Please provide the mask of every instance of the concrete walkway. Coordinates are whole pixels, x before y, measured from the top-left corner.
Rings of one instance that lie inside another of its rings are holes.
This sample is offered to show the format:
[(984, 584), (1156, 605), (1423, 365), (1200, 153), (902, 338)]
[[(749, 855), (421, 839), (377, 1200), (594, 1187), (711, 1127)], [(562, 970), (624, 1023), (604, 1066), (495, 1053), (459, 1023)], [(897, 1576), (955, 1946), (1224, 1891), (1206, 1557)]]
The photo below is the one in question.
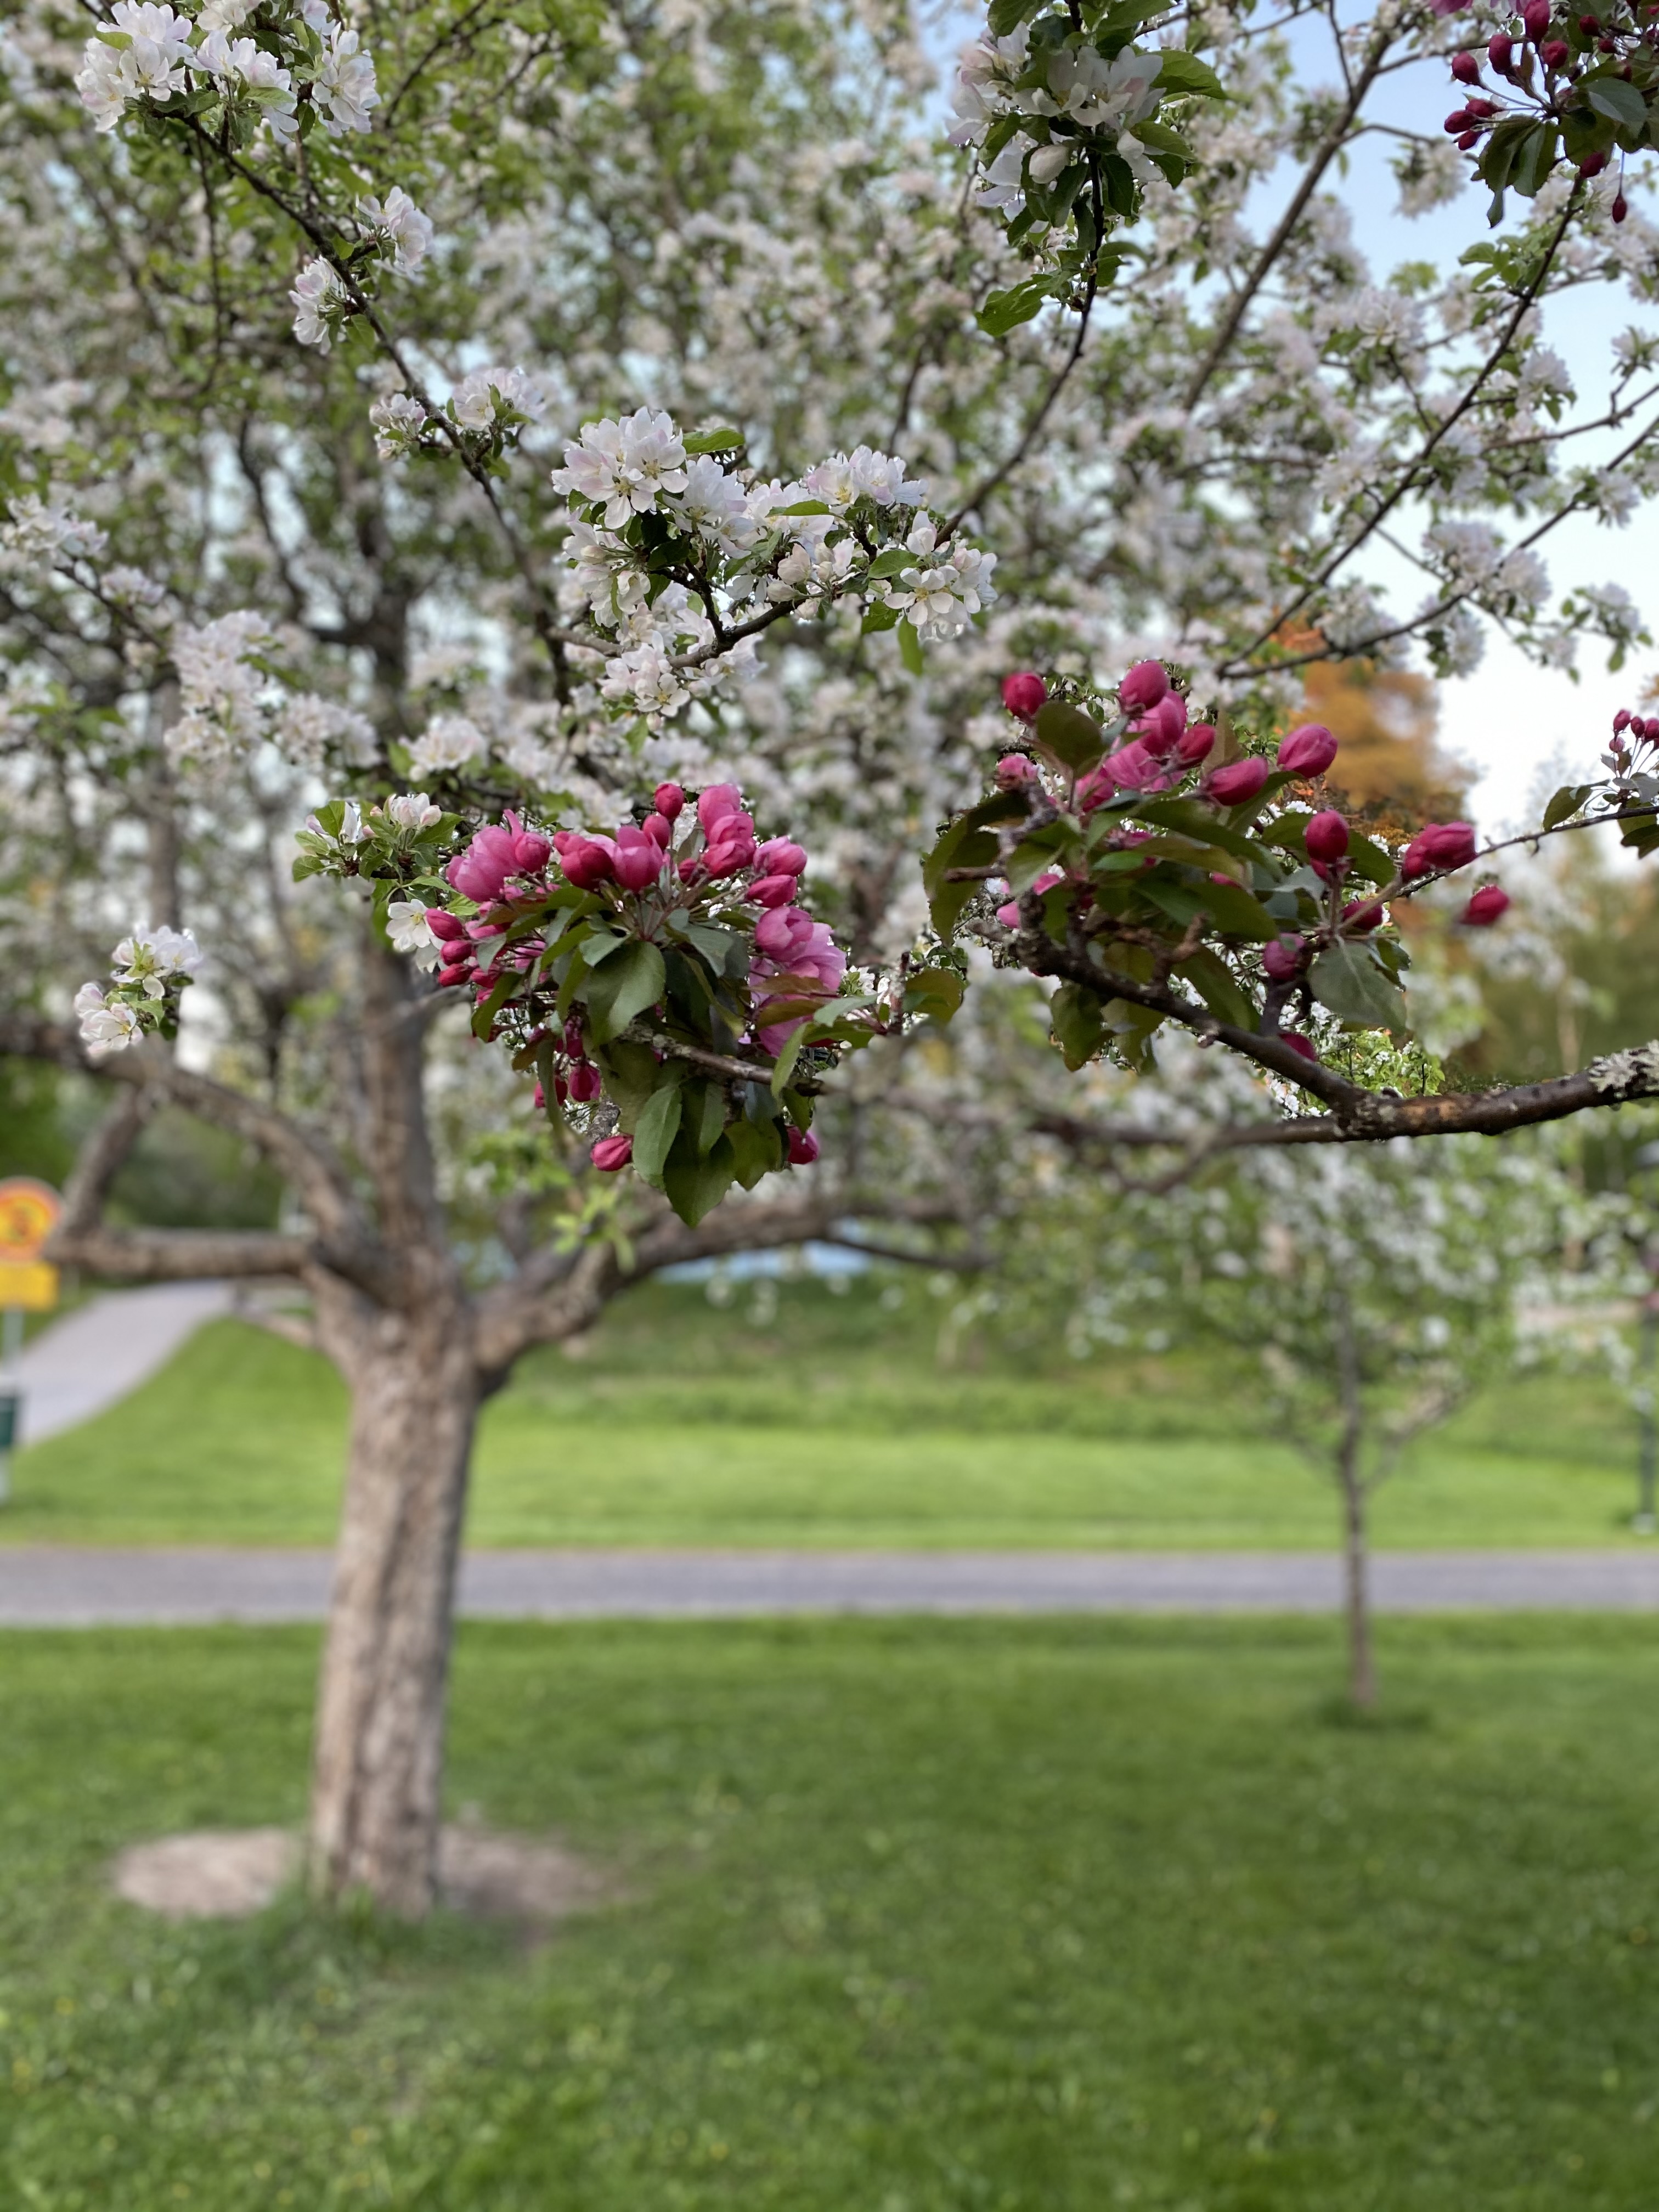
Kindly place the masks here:
[[(1320, 1553), (878, 1553), (714, 1551), (526, 1551), (470, 1553), (461, 1571), (459, 1610), (470, 1617), (544, 1620), (731, 1618), (792, 1614), (1129, 1613), (1329, 1613), (1341, 1602), (1340, 1561)], [(143, 1550), (0, 1546), (0, 1627), (316, 1621), (325, 1612), (331, 1559), (326, 1552), (238, 1549)], [(1659, 1611), (1659, 1545), (1650, 1551), (1386, 1553), (1375, 1560), (1375, 1603), (1382, 1613), (1511, 1610)]]
[(24, 1397), (21, 1441), (34, 1443), (91, 1417), (118, 1401), (166, 1364), (202, 1323), (233, 1310), (232, 1287), (216, 1281), (185, 1281), (100, 1294), (42, 1332), (22, 1352), (19, 1369)]

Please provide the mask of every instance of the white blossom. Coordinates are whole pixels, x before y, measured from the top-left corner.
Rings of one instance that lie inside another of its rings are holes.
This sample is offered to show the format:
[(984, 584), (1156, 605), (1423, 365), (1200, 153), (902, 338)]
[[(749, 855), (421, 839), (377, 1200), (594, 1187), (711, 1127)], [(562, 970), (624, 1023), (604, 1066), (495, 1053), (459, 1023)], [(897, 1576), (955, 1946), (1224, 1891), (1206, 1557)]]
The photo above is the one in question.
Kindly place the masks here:
[(332, 264), (318, 257), (306, 262), (289, 295), (295, 307), (294, 335), (301, 344), (316, 347), (326, 354), (353, 309), (342, 278)]
[(622, 529), (633, 514), (653, 513), (660, 496), (683, 495), (687, 489), (686, 455), (680, 434), (668, 414), (642, 407), (620, 421), (606, 418), (584, 426), (577, 441), (565, 447), (565, 467), (551, 473), (555, 488), (594, 504), (604, 503), (603, 522), (608, 530)]
[(459, 381), (451, 396), (450, 408), (455, 420), (464, 429), (489, 430), (502, 416), (517, 415), (535, 421), (544, 410), (545, 400), (538, 385), (523, 371), (515, 368), (495, 367), (471, 372)]
[(486, 753), (489, 744), (483, 732), (471, 720), (459, 714), (434, 716), (419, 738), (409, 749), (409, 772), (420, 777), (462, 768)]
[(51, 568), (63, 560), (100, 559), (107, 546), (106, 533), (59, 499), (44, 501), (32, 492), (14, 498), (8, 520), (0, 527), (0, 571), (16, 573), (32, 568)]
[(82, 66), (75, 81), (82, 102), (102, 132), (114, 129), (130, 100), (142, 97), (161, 100), (185, 88), (191, 22), (156, 0), (118, 0), (112, 12), (112, 27), (130, 41), (118, 49), (96, 33), (86, 42)]
[(424, 905), (417, 901), (404, 899), (390, 901), (386, 912), (388, 934), (394, 951), (413, 957), (416, 966), (425, 970), (435, 968), (441, 957), (440, 943), (428, 921)]
[(400, 830), (411, 835), (441, 821), (442, 809), (430, 801), (425, 792), (393, 794), (385, 803), (385, 814)]
[(420, 268), (432, 243), (434, 227), (401, 186), (392, 186), (383, 204), (375, 196), (366, 196), (359, 204), (359, 216), (390, 259), (394, 270), (411, 275)]
[(408, 393), (398, 392), (374, 402), (370, 408), (370, 421), (376, 432), (376, 453), (382, 460), (401, 458), (416, 447), (428, 417), (423, 405)]
[(691, 696), (686, 683), (660, 641), (653, 639), (608, 661), (600, 689), (605, 698), (635, 707), (654, 723), (676, 712)]
[(368, 131), (370, 110), (380, 103), (373, 58), (361, 52), (357, 32), (332, 23), (326, 32), (324, 57), (314, 83), (314, 98), (331, 136)]
[(106, 1000), (102, 988), (94, 982), (83, 984), (74, 996), (73, 1009), (79, 1022), (81, 1038), (94, 1051), (119, 1050), (140, 1041), (143, 1032), (140, 1018), (135, 1009), (121, 1000)]
[(179, 931), (163, 924), (153, 928), (142, 922), (114, 948), (112, 971), (118, 984), (140, 988), (147, 997), (159, 1000), (165, 995), (167, 983), (177, 977), (193, 978), (204, 957), (191, 931)]

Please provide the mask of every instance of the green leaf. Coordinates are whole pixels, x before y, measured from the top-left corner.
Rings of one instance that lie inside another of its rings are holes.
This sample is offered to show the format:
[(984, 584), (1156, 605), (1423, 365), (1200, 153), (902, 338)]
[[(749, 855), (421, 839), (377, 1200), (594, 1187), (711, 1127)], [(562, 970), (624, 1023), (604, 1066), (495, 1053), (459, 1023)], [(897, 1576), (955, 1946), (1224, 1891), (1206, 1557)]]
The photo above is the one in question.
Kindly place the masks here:
[(951, 969), (928, 966), (912, 972), (906, 980), (903, 996), (904, 1012), (933, 1018), (942, 1024), (947, 1024), (962, 1005), (966, 988), (963, 979)]
[(633, 1167), (648, 1182), (661, 1188), (664, 1164), (680, 1127), (684, 1093), (683, 1085), (667, 1083), (653, 1092), (640, 1115), (634, 1134)]
[(682, 1127), (700, 1158), (707, 1158), (726, 1121), (726, 1098), (722, 1085), (698, 1079), (684, 1085)]
[(1348, 859), (1351, 871), (1376, 887), (1385, 886), (1393, 881), (1397, 872), (1396, 863), (1382, 847), (1358, 833), (1351, 831)]
[(1553, 793), (1544, 811), (1541, 827), (1547, 830), (1567, 820), (1580, 809), (1594, 787), (1589, 786), (1562, 787)]
[(993, 37), (1000, 39), (1008, 36), (1028, 17), (1036, 13), (1042, 0), (992, 0), (988, 10), (988, 27)]
[(637, 939), (588, 975), (584, 989), (590, 1034), (596, 1043), (605, 1043), (620, 1033), (634, 1018), (660, 1000), (666, 984), (663, 957), (654, 944)]
[(898, 640), (901, 659), (905, 668), (912, 676), (920, 677), (924, 674), (925, 665), (922, 647), (913, 622), (908, 617), (898, 623)]
[(975, 320), (985, 335), (998, 338), (1033, 319), (1054, 295), (1062, 280), (1044, 276), (1028, 279), (1013, 287), (990, 294), (976, 313)]
[(1096, 994), (1073, 983), (1065, 983), (1054, 994), (1049, 1004), (1051, 1026), (1068, 1070), (1075, 1072), (1098, 1054), (1105, 1040), (1105, 1025), (1101, 1001)]
[(682, 441), (687, 455), (714, 454), (740, 450), (745, 442), (742, 433), (733, 428), (722, 427), (706, 432), (686, 436)]
[(1219, 1020), (1241, 1030), (1254, 1030), (1257, 1021), (1256, 1011), (1223, 961), (1209, 948), (1202, 948), (1176, 968), (1175, 973), (1189, 981), (1211, 1012)]
[(866, 580), (892, 578), (915, 564), (915, 556), (904, 546), (889, 548), (873, 558), (865, 574)]
[(677, 1215), (690, 1226), (695, 1226), (724, 1198), (737, 1172), (737, 1156), (731, 1139), (723, 1133), (706, 1158), (697, 1159), (681, 1139), (664, 1168), (662, 1187)]
[(734, 1153), (736, 1179), (744, 1190), (753, 1189), (765, 1174), (781, 1168), (784, 1154), (781, 1136), (776, 1122), (761, 1125), (746, 1117), (728, 1123), (725, 1134)]
[(1227, 99), (1224, 86), (1212, 68), (1197, 56), (1176, 48), (1165, 50), (1158, 81), (1161, 88), (1173, 93), (1221, 100)]
[(1337, 943), (1317, 956), (1308, 974), (1316, 999), (1340, 1018), (1365, 1028), (1405, 1029), (1404, 997), (1389, 982), (1369, 952), (1350, 943)]
[(1525, 198), (1534, 198), (1547, 180), (1556, 163), (1557, 131), (1553, 123), (1535, 125), (1519, 147), (1509, 183)]
[(782, 507), (771, 510), (772, 515), (787, 517), (823, 516), (830, 514), (833, 511), (823, 501), (809, 499)]
[[(684, 1079), (686, 1064), (678, 1061), (659, 1062), (649, 1045), (617, 1039), (605, 1047), (595, 1047), (595, 1058), (604, 1077), (606, 1094), (618, 1108), (623, 1132), (632, 1134), (647, 1104), (663, 1081), (677, 1083)], [(551, 1082), (544, 1079), (544, 1087), (550, 1094)]]
[(1082, 774), (1099, 763), (1105, 749), (1104, 732), (1093, 719), (1076, 707), (1056, 700), (1044, 703), (1035, 720), (1036, 739), (1050, 755), (1075, 774)]
[(1011, 890), (1017, 897), (1034, 884), (1038, 877), (1075, 852), (1076, 835), (1073, 827), (1062, 819), (1042, 825), (1021, 840), (1007, 858), (1006, 873)]
[(1614, 76), (1597, 76), (1583, 79), (1581, 87), (1591, 107), (1624, 130), (1639, 134), (1647, 121), (1647, 105), (1641, 92), (1635, 86)]
[(860, 635), (868, 635), (888, 631), (898, 626), (901, 617), (899, 611), (884, 601), (866, 603), (860, 626)]

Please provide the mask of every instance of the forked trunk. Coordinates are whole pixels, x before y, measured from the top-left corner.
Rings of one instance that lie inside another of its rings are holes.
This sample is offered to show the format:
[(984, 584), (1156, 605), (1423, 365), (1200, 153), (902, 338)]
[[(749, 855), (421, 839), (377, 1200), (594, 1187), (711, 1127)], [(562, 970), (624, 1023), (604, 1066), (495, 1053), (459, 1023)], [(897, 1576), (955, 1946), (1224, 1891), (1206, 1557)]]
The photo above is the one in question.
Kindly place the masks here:
[(447, 1669), (457, 1559), (480, 1389), (466, 1328), (448, 1302), (410, 1316), (380, 1316), (369, 1326), (362, 1350), (345, 1363), (354, 1400), (343, 1509), (319, 1692), (313, 1762), (309, 1859), (313, 1887), (330, 1897), (362, 1888), (386, 1910), (410, 1917), (422, 1915), (434, 1900)]

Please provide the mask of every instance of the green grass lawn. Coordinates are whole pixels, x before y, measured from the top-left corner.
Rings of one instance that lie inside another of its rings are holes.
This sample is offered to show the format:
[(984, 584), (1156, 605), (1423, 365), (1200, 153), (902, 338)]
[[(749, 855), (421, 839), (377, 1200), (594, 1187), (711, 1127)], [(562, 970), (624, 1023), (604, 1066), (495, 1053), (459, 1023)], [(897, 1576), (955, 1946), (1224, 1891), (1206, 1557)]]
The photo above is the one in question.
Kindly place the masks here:
[[(774, 1312), (716, 1311), (696, 1285), (654, 1285), (619, 1307), (574, 1359), (555, 1350), (535, 1356), (484, 1414), (468, 1533), (472, 1543), (894, 1546), (1325, 1547), (1334, 1541), (1334, 1493), (1304, 1462), (1267, 1432), (1247, 1376), (1190, 1358), (1079, 1364), (1019, 1350), (973, 1347), (974, 1364), (941, 1370), (926, 1285), (863, 1284), (839, 1297), (811, 1282), (786, 1286)], [(0, 1540), (325, 1543), (332, 1537), (344, 1438), (345, 1394), (328, 1364), (238, 1322), (204, 1328), (162, 1374), (100, 1419), (19, 1455)], [(1631, 1416), (1593, 1379), (1539, 1376), (1492, 1393), (1422, 1445), (1377, 1505), (1377, 1540), (1394, 1546), (1594, 1545), (1624, 1540), (1632, 1498)]]
[(0, 1637), (0, 2203), (23, 2212), (239, 2212), (380, 2205), (440, 2212), (1095, 2212), (1121, 2205), (1232, 2212), (1647, 2212), (1659, 2172), (1659, 1644), (1644, 1622), (1385, 1623), (1382, 1657), (1397, 1724), (1358, 1730), (1321, 1717), (1339, 1666), (1335, 1629), (1316, 1623), (906, 1623), (464, 1628), (458, 1646), (451, 1795), (499, 1825), (556, 1832), (623, 1871), (631, 1896), (522, 1955), (505, 1935), (442, 1919), (414, 1934), (281, 1905), (249, 1924), (167, 1927), (108, 1897), (102, 1869), (122, 1842), (186, 1827), (298, 1817), (316, 1644), (301, 1631), (42, 1633)]

